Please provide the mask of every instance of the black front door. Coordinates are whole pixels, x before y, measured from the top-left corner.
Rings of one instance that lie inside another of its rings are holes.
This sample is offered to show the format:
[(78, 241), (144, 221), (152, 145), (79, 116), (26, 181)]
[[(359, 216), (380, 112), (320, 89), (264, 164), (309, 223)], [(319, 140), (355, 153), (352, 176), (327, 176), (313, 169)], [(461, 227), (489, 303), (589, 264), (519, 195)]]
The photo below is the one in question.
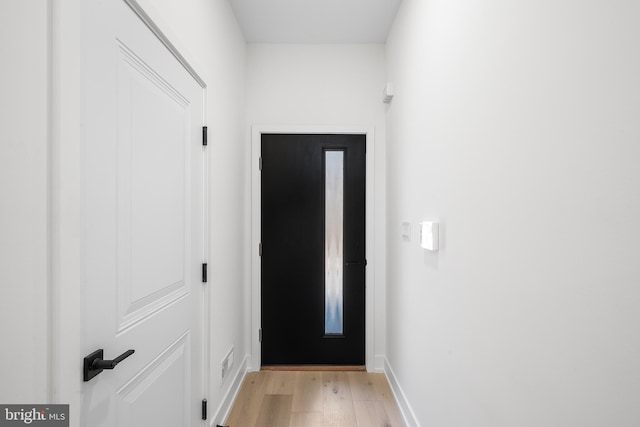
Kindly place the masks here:
[(365, 135), (317, 135), (263, 134), (262, 139), (261, 213), (262, 245), (261, 271), (262, 343), (262, 365), (365, 365)]

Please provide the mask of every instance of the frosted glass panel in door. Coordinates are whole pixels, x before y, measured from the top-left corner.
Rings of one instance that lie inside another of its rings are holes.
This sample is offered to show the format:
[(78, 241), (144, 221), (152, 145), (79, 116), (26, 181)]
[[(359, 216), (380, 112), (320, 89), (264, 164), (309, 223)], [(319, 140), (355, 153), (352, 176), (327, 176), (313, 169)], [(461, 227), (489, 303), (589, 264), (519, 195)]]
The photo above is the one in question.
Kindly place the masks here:
[(344, 151), (325, 151), (325, 335), (343, 335), (343, 214), (344, 202), (343, 198), (344, 188)]

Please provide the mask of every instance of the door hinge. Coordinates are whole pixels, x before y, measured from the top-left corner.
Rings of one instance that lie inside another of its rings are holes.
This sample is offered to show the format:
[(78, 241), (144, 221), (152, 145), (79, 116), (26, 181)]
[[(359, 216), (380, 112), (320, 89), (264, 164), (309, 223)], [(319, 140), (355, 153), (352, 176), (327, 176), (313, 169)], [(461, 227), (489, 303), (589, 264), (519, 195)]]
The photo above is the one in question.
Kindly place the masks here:
[(263, 167), (263, 160), (261, 156), (259, 158), (259, 163), (258, 161), (259, 165), (257, 166), (259, 166), (259, 170), (262, 171)]
[(202, 282), (205, 283), (207, 282), (207, 271), (208, 267), (207, 263), (203, 263), (202, 266)]
[(262, 257), (263, 253), (262, 243), (259, 243), (259, 256)]
[(207, 420), (207, 401), (208, 400), (204, 399), (202, 401), (202, 420)]
[(202, 131), (202, 144), (203, 146), (207, 146), (208, 144), (208, 135), (207, 126), (203, 126)]
[(259, 342), (261, 342), (262, 344), (263, 338), (263, 331), (261, 327), (258, 332), (259, 332)]

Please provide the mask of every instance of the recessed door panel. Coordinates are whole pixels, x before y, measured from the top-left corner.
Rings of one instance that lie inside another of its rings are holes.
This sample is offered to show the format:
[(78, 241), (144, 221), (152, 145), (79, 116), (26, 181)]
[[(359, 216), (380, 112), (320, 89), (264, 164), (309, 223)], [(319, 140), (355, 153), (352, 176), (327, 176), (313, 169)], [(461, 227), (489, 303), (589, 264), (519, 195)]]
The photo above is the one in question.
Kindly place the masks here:
[[(190, 387), (189, 380), (191, 375), (190, 358), (190, 337), (188, 332), (169, 347), (117, 392), (117, 403), (118, 425), (129, 426), (142, 426), (149, 425), (157, 427), (189, 426), (189, 421)], [(165, 393), (170, 390), (173, 405), (160, 405), (156, 403), (166, 399)]]
[(127, 47), (120, 43), (120, 59), (117, 84), (118, 138), (117, 169), (118, 272), (120, 331), (176, 300), (188, 292), (185, 282), (185, 266), (190, 255), (188, 238), (189, 198), (188, 190), (190, 166), (187, 160), (190, 155), (191, 136), (189, 123), (190, 115), (189, 101)]

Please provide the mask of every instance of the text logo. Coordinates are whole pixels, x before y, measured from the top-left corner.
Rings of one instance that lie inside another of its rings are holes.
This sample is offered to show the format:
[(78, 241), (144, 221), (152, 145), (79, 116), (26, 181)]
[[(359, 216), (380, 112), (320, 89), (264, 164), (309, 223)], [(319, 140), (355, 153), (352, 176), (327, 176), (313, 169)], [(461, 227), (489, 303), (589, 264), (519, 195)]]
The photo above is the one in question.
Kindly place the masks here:
[(18, 405), (0, 405), (0, 427), (11, 426), (15, 427), (29, 425), (41, 427), (69, 427), (69, 405), (36, 405), (32, 404)]

